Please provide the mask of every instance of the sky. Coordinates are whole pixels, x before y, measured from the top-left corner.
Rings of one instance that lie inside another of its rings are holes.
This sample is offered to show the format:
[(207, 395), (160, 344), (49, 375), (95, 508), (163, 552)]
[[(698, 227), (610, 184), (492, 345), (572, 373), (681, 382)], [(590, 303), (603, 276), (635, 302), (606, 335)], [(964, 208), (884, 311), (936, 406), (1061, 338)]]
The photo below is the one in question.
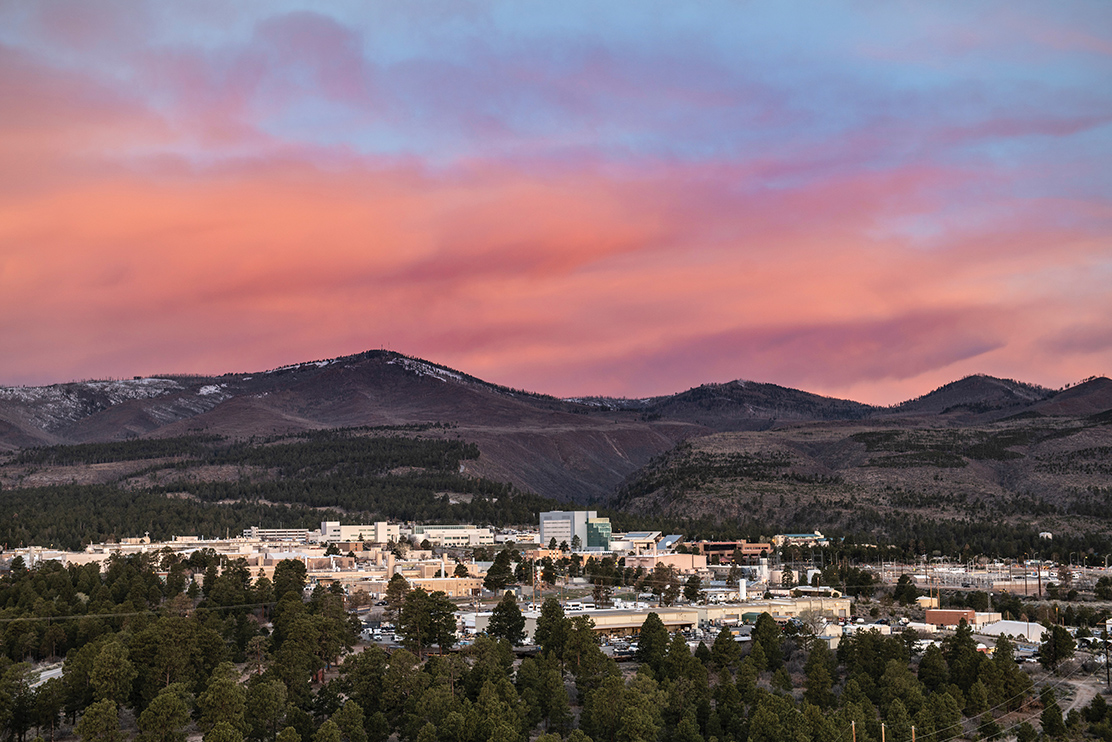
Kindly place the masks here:
[(1112, 2), (1088, 2), (746, 2), (373, 0), (369, 2), (0, 0), (0, 386), (154, 374), (248, 372), (384, 347), (444, 364), (497, 383), (558, 395), (651, 396), (734, 379), (762, 381), (875, 404), (894, 404), (976, 372), (1055, 387), (1112, 371)]

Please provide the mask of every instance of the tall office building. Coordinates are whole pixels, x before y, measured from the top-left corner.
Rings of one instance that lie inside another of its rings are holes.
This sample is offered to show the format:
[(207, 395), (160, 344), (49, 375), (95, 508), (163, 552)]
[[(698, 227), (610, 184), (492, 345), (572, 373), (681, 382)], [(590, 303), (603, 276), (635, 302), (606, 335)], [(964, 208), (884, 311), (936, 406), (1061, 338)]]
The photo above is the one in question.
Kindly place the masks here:
[(608, 550), (611, 536), (610, 524), (608, 518), (597, 518), (597, 511), (549, 511), (540, 514), (540, 546), (545, 549), (554, 539), (557, 546), (565, 542), (569, 547), (573, 545), (573, 539), (578, 535), (580, 550), (593, 549)]
[(611, 525), (608, 518), (596, 518), (588, 518), (587, 529), (587, 536), (586, 545), (588, 549), (599, 549), (604, 551), (608, 551), (612, 537), (612, 532)]

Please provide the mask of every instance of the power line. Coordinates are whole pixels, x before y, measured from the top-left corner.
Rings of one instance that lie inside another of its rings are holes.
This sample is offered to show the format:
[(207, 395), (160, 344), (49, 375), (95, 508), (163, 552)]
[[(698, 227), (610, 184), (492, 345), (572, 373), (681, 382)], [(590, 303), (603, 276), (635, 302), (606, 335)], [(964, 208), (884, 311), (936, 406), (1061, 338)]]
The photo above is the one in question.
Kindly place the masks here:
[[(150, 609), (142, 611), (115, 613), (92, 613), (42, 617), (36, 616), (27, 616), (11, 618), (0, 618), (0, 623), (10, 623), (43, 621), (47, 622), (73, 620), (87, 618), (99, 618), (106, 619), (132, 617), (146, 615), (166, 615), (164, 611)], [(239, 604), (216, 606), (199, 606), (188, 609), (189, 612), (198, 611), (221, 611), (239, 608), (262, 608), (275, 606), (276, 602)]]

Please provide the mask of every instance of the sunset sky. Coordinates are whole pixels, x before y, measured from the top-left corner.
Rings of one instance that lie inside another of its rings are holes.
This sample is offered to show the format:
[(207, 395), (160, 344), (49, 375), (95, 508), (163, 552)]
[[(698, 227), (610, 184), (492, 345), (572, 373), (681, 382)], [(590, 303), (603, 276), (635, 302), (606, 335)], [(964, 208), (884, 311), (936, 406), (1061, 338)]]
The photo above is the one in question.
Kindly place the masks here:
[(1112, 3), (1108, 2), (610, 2), (434, 2), (422, 0), (318, 3), (0, 0), (0, 386), (180, 372), (253, 371), (384, 347), (448, 365), (494, 382), (559, 395), (649, 396), (739, 377), (885, 405), (976, 372), (1054, 386), (1112, 372)]

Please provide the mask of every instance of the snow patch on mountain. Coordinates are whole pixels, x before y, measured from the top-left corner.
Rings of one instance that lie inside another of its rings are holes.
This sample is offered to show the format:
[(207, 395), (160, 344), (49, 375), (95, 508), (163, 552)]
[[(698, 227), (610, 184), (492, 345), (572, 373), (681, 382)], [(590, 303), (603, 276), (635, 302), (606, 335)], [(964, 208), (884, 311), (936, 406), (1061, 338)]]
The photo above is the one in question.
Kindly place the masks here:
[(459, 381), (463, 380), (461, 375), (433, 365), (407, 358), (402, 357), (387, 361), (387, 365), (400, 365), (406, 370), (419, 376), (427, 376), (445, 382), (449, 380)]
[(263, 373), (267, 374), (271, 374), (288, 371), (299, 370), (312, 367), (321, 368), (337, 362), (340, 359), (329, 359), (323, 360), (293, 364), (268, 370)]
[(12, 402), (27, 409), (29, 419), (44, 429), (50, 430), (75, 421), (94, 413), (128, 401), (156, 398), (183, 388), (179, 382), (170, 379), (154, 378), (143, 378), (130, 380), (77, 382), (39, 387), (0, 387), (0, 401)]

